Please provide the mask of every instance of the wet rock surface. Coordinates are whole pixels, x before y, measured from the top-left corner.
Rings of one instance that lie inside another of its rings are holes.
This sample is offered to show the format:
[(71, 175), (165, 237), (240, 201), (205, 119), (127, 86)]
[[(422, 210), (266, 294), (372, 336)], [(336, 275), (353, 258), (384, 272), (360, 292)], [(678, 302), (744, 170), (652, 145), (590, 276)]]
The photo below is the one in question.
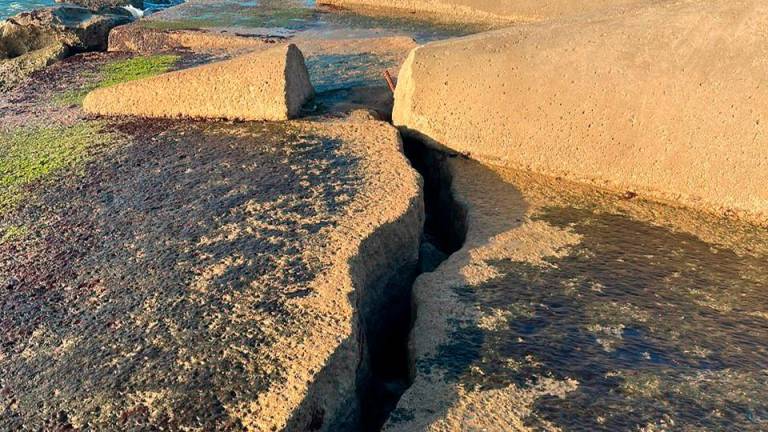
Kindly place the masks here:
[(144, 0), (56, 0), (57, 3), (63, 3), (74, 4), (95, 11), (102, 11), (125, 6), (131, 6), (138, 9), (144, 9)]
[(491, 170), (474, 162), (427, 152), (430, 162), (451, 185), (451, 199), (444, 202), (444, 213), (465, 245), (432, 273), (421, 275), (413, 288), (417, 319), (411, 337), (415, 380), (390, 418), (385, 430), (661, 430), (678, 427), (706, 430), (763, 430), (768, 403), (760, 390), (766, 383), (766, 304), (761, 295), (768, 288), (766, 234), (759, 228), (719, 221), (711, 217), (649, 203), (511, 171)]
[(85, 8), (71, 5), (63, 5), (22, 13), (0, 23), (0, 90), (8, 89), (33, 72), (41, 69), (65, 57), (78, 52), (106, 49), (108, 34), (113, 27), (132, 21), (131, 15), (97, 14)]

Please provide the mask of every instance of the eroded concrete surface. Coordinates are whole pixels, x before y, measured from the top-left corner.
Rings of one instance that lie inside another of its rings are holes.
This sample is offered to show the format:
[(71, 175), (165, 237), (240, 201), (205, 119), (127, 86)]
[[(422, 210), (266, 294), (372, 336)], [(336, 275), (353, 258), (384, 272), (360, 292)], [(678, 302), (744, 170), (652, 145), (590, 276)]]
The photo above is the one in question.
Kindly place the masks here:
[[(427, 174), (428, 229), (422, 234), (421, 184), (400, 153), (398, 138), (391, 126), (370, 119), (390, 114), (392, 99), (380, 75), (385, 68), (394, 73), (415, 43), (475, 31), (399, 18), (368, 18), (347, 12), (332, 12), (304, 2), (261, 3), (194, 1), (156, 16), (161, 37), (132, 51), (80, 55), (51, 66), (0, 97), (0, 132), (49, 126), (93, 125), (112, 138), (93, 149), (88, 164), (27, 187), (27, 201), (0, 220), (2, 226), (30, 227), (24, 234), (0, 243), (0, 429), (58, 429), (131, 430), (195, 428), (205, 430), (376, 430), (385, 422), (384, 430), (764, 430), (768, 414), (764, 393), (768, 305), (764, 302), (768, 241), (765, 230), (681, 209), (507, 170), (489, 169), (456, 156), (448, 161), (411, 151), (412, 160)], [(302, 48), (317, 96), (301, 113), (308, 119), (280, 124), (89, 118), (76, 103), (60, 103), (63, 93), (96, 84), (101, 66), (136, 56), (170, 51), (180, 56), (172, 69), (183, 69), (290, 41)], [(371, 336), (392, 336), (360, 323), (403, 321), (408, 315), (390, 317), (390, 276), (412, 274), (418, 248), (423, 274), (414, 285), (415, 322), (410, 341), (412, 383), (398, 404), (396, 398), (410, 383), (407, 376), (368, 376), (392, 371), (383, 352), (405, 339), (372, 346)], [(360, 107), (376, 111), (372, 114), (346, 114)]]
[(27, 239), (2, 244), (2, 380), (2, 429), (71, 425), (76, 428), (188, 428), (272, 430), (285, 427), (321, 429), (352, 421), (359, 350), (355, 302), (363, 288), (416, 258), (421, 212), (419, 181), (401, 154), (395, 129), (381, 122), (296, 122), (282, 126), (266, 124), (243, 125), (154, 123), (130, 120), (106, 125), (121, 136), (119, 143), (102, 150), (81, 176), (65, 178), (41, 190), (23, 207), (2, 221), (34, 227)]
[(460, 157), (428, 156), (431, 165), (449, 182), (454, 202), (443, 202), (445, 221), (466, 239), (463, 247), (432, 273), (421, 275), (414, 286), (415, 321), (411, 342), (414, 382), (392, 415), (385, 430), (764, 430), (768, 421), (768, 402), (762, 390), (768, 381), (765, 341), (768, 336), (768, 306), (763, 295), (768, 285), (768, 234), (760, 228), (717, 220), (709, 216), (511, 171), (493, 170)]
[[(2, 216), (3, 232), (22, 226), (23, 235), (2, 240), (0, 277), (3, 282), (0, 429), (79, 428), (85, 429), (352, 430), (381, 424), (386, 411), (370, 403), (362, 407), (369, 386), (406, 385), (404, 378), (378, 379), (370, 353), (382, 351), (365, 338), (381, 330), (365, 328), (361, 315), (388, 303), (388, 279), (415, 269), (423, 216), (420, 182), (401, 152), (397, 130), (372, 118), (389, 115), (392, 100), (379, 68), (392, 68), (393, 74), (415, 42), (406, 36), (320, 38), (307, 34), (300, 39), (307, 48), (310, 73), (321, 94), (301, 114), (326, 116), (287, 124), (174, 121), (89, 117), (71, 95), (98, 85), (104, 67), (123, 60), (161, 53), (179, 56), (171, 69), (181, 69), (272, 47), (286, 39), (236, 36), (236, 43), (166, 47), (156, 50), (79, 55), (50, 67), (0, 97), (3, 119), (0, 132), (11, 133), (39, 128), (93, 125), (111, 138), (90, 152), (87, 164), (26, 187), (25, 204)], [(346, 115), (359, 107), (377, 109), (379, 113)]]

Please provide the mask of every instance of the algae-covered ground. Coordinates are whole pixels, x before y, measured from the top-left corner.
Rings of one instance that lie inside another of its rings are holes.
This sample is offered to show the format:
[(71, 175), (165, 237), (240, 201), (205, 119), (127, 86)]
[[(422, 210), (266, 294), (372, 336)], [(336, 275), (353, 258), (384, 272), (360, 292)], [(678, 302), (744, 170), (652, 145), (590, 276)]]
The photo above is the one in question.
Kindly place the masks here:
[(0, 214), (14, 209), (24, 198), (24, 187), (36, 182), (44, 181), (63, 170), (81, 165), (87, 158), (89, 148), (98, 146), (111, 140), (109, 134), (102, 131), (100, 123), (83, 123), (67, 127), (39, 127), (27, 129), (19, 129), (12, 132), (0, 133), (0, 139), (4, 144), (0, 149)]
[[(27, 198), (3, 219), (25, 230), (11, 229), (0, 246), (0, 338), (1, 344), (0, 429), (9, 430), (42, 426), (54, 428), (201, 428), (209, 430), (257, 430), (271, 422), (260, 401), (275, 394), (301, 401), (307, 380), (296, 381), (292, 371), (328, 365), (298, 359), (289, 346), (304, 351), (302, 341), (314, 333), (312, 358), (334, 350), (350, 325), (349, 307), (337, 306), (326, 312), (326, 301), (345, 301), (349, 292), (342, 278), (328, 291), (321, 279), (348, 266), (332, 261), (340, 252), (344, 215), (370, 183), (368, 170), (381, 168), (348, 148), (351, 144), (330, 125), (228, 124), (127, 120), (99, 125), (101, 137), (115, 136), (84, 159), (60, 164), (44, 181), (39, 177), (29, 178)], [(334, 407), (344, 398), (355, 398), (351, 388), (343, 396), (321, 399), (321, 406)], [(389, 194), (389, 211), (398, 211), (394, 203), (413, 199), (402, 192)], [(404, 180), (415, 193), (415, 182), (403, 160)], [(355, 383), (353, 371), (329, 379)], [(386, 176), (389, 187), (398, 187), (400, 180)], [(290, 414), (291, 401), (280, 408)], [(354, 134), (354, 125), (340, 127)], [(330, 407), (325, 421), (334, 421)]]
[(361, 37), (406, 35), (414, 37), (417, 41), (422, 42), (475, 33), (487, 28), (480, 25), (447, 24), (419, 18), (419, 16), (368, 16), (337, 9), (319, 6), (312, 2), (297, 0), (262, 0), (255, 8), (252, 2), (237, 0), (216, 0), (218, 1), (191, 2), (160, 12), (140, 22), (141, 26), (152, 29), (171, 30), (225, 28), (231, 29), (233, 33), (280, 36), (284, 37), (309, 32), (319, 39), (336, 32)]
[(169, 71), (174, 67), (179, 58), (178, 55), (167, 54), (163, 55), (142, 56), (110, 62), (102, 66), (94, 75), (95, 81), (78, 88), (68, 90), (55, 96), (54, 101), (57, 105), (81, 105), (84, 98), (87, 93), (97, 88), (107, 87), (124, 82), (141, 79)]
[(564, 430), (647, 431), (764, 430), (768, 424), (768, 398), (763, 390), (768, 383), (768, 303), (764, 295), (768, 285), (768, 235), (760, 228), (707, 215), (506, 170), (494, 170), (457, 158), (441, 163), (449, 171), (454, 196), (466, 210), (465, 219), (452, 222), (467, 229), (465, 246), (433, 273), (423, 275), (414, 286), (419, 311), (413, 333), (416, 379), (394, 412), (386, 430), (403, 431), (432, 427), (438, 430)]

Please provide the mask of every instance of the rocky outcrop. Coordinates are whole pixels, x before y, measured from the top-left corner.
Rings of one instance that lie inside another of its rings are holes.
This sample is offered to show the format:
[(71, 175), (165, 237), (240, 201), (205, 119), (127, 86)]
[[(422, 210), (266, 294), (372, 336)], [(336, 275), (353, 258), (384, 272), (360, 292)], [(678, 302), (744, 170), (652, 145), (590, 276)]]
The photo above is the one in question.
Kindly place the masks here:
[(541, 1), (518, 0), (392, 0), (385, 2), (378, 0), (321, 0), (317, 3), (340, 7), (365, 10), (382, 13), (412, 13), (427, 14), (440, 20), (483, 24), (505, 24), (546, 20), (547, 19), (598, 12), (604, 13), (608, 10), (617, 10), (653, 3), (653, 0), (583, 0), (579, 1), (567, 0)]
[(414, 50), (401, 71), (394, 110), (394, 122), (407, 133), (423, 137), (433, 144), (494, 164), (524, 169), (663, 200), (668, 200), (711, 211), (735, 213), (761, 221), (768, 220), (768, 154), (765, 150), (768, 89), (760, 83), (768, 71), (767, 63), (755, 60), (768, 57), (768, 37), (757, 29), (768, 26), (768, 4), (755, 0), (686, 2), (643, 9), (617, 17), (559, 21), (529, 25), (432, 44)]
[(69, 5), (64, 5), (22, 13), (9, 19), (0, 24), (0, 89), (7, 88), (19, 81), (29, 74), (73, 53), (106, 49), (109, 31), (114, 27), (131, 21), (131, 15), (97, 14), (85, 8)]
[(144, 0), (54, 0), (58, 3), (64, 3), (73, 4), (87, 8), (94, 11), (99, 11), (108, 10), (124, 6), (131, 6), (140, 9), (144, 9)]
[(304, 103), (314, 94), (302, 53), (292, 44), (278, 46), (267, 50), (244, 55), (234, 59), (187, 69), (95, 90), (86, 96), (82, 106), (87, 112), (104, 115), (132, 115), (150, 117), (179, 117), (218, 118), (248, 120), (285, 120), (296, 116)]

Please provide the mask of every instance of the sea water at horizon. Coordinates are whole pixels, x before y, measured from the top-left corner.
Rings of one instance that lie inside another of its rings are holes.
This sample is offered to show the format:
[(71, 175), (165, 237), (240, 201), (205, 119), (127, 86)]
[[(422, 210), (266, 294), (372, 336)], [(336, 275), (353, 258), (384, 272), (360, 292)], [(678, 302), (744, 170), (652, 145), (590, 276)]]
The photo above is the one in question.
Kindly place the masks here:
[[(54, 0), (0, 0), (0, 20), (3, 20), (13, 16), (19, 13), (43, 7), (51, 6), (56, 4)], [(145, 1), (145, 8), (155, 10), (160, 9), (177, 4), (181, 3), (185, 0), (169, 0), (161, 3), (157, 3), (149, 1)]]
[(54, 0), (0, 0), (0, 19), (5, 19), (21, 12), (27, 11), (42, 7), (50, 6), (54, 4)]

